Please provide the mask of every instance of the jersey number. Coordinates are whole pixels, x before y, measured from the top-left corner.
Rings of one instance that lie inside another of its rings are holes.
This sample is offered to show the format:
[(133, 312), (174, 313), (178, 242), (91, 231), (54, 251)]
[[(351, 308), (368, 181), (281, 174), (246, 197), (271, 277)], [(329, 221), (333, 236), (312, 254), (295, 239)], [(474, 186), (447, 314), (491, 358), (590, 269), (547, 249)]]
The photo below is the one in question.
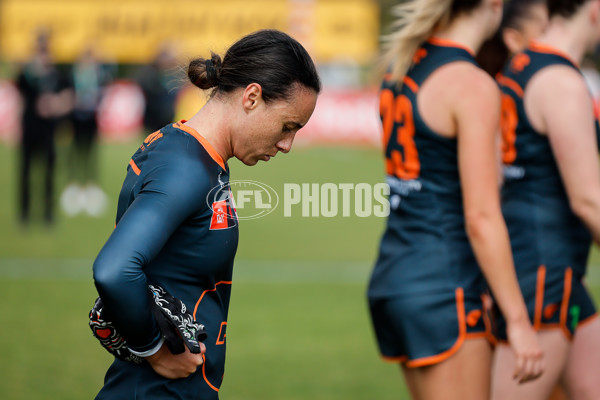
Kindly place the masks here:
[[(381, 91), (380, 100), (380, 115), (382, 120), (383, 130), (383, 142), (384, 148), (392, 147), (390, 155), (386, 160), (386, 169), (388, 174), (394, 175), (402, 179), (409, 180), (418, 179), (420, 171), (420, 163), (416, 146), (414, 139), (415, 132), (412, 105), (409, 99), (404, 95), (395, 97), (393, 91), (389, 89), (385, 89)], [(389, 143), (393, 130), (397, 125), (397, 136), (396, 145)]]
[(518, 118), (516, 104), (513, 98), (506, 94), (502, 94), (501, 113), (501, 122), (502, 144), (502, 156), (504, 164), (513, 164), (517, 156), (516, 145), (516, 130), (518, 122)]

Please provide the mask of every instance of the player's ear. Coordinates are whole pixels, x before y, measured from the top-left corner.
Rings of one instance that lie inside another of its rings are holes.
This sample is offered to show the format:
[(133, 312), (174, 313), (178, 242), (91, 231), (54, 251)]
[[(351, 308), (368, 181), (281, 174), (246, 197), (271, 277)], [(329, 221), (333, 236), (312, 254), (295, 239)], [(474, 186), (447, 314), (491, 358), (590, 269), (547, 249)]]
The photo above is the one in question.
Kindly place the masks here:
[(245, 111), (250, 111), (256, 108), (263, 99), (262, 96), (262, 88), (260, 84), (256, 83), (250, 83), (245, 89), (243, 93), (242, 103)]
[(527, 45), (522, 34), (515, 29), (511, 28), (504, 28), (502, 31), (502, 38), (510, 53), (514, 54), (524, 49)]

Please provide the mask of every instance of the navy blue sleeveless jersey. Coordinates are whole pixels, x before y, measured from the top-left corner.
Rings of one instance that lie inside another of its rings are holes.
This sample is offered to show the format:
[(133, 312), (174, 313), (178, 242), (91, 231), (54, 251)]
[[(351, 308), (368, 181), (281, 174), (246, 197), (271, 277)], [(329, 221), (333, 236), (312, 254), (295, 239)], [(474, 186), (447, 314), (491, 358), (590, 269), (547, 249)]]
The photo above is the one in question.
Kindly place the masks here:
[(550, 269), (571, 267), (576, 276), (582, 276), (585, 272), (591, 241), (590, 233), (579, 218), (573, 214), (548, 137), (537, 132), (531, 124), (525, 111), (524, 102), (524, 93), (529, 82), (536, 73), (544, 68), (555, 65), (561, 65), (578, 70), (577, 66), (565, 56), (534, 42), (527, 50), (514, 56), (498, 79), (503, 93), (502, 104), (502, 115), (503, 157), (505, 182), (502, 191), (502, 209), (508, 228), (517, 271), (525, 269), (537, 269), (541, 264)]
[(216, 399), (224, 371), (226, 326), (232, 279), (232, 268), (238, 240), (238, 223), (229, 188), (229, 169), (219, 155), (202, 136), (181, 122), (165, 127), (149, 136), (131, 159), (126, 177), (119, 196), (116, 226), (94, 263), (94, 276), (97, 289), (104, 303), (107, 315), (123, 335), (132, 349), (141, 352), (151, 349), (159, 343), (160, 333), (150, 310), (147, 284), (157, 283), (185, 303), (197, 321), (205, 325), (208, 335), (204, 365), (188, 378), (175, 380), (164, 379), (154, 372), (148, 363), (136, 364), (115, 360), (106, 374), (104, 386), (98, 395), (99, 399)]
[(465, 229), (461, 187), (458, 167), (457, 140), (441, 136), (432, 130), (421, 117), (416, 100), (419, 88), (434, 71), (448, 63), (461, 62), (477, 64), (473, 56), (468, 50), (433, 37), (416, 52), (413, 63), (400, 88), (395, 81), (384, 81), (380, 93), (380, 111), (384, 134), (383, 143), (386, 161), (387, 181), (390, 186), (390, 199), (391, 211), (380, 246), (379, 256), (372, 274), (368, 294), (372, 298), (449, 290), (452, 294), (457, 287), (481, 288), (482, 293), (485, 289), (485, 283), (471, 248)]

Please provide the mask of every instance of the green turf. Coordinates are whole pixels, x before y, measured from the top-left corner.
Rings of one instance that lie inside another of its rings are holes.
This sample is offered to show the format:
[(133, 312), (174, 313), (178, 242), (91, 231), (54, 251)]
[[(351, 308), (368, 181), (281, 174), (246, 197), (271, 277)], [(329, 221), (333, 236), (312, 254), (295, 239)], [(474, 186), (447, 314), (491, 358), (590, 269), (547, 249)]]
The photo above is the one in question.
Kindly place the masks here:
[[(223, 399), (253, 400), (308, 399), (408, 399), (398, 367), (379, 360), (366, 309), (365, 286), (385, 220), (375, 217), (302, 218), (299, 214), (285, 218), (281, 207), (264, 218), (240, 221), (240, 246), (236, 263), (228, 331), (228, 352), (225, 378), (221, 393)], [(17, 153), (13, 148), (0, 144), (0, 187), (7, 188), (0, 198), (0, 353), (0, 400), (39, 399), (63, 400), (92, 398), (100, 386), (110, 358), (92, 338), (86, 319), (95, 294), (91, 278), (91, 264), (100, 247), (113, 228), (116, 199), (129, 157), (137, 147), (136, 143), (102, 145), (100, 152), (100, 181), (111, 199), (110, 212), (100, 219), (82, 216), (67, 218), (59, 213), (56, 225), (49, 229), (37, 222), (25, 229), (17, 224), (15, 195)], [(376, 183), (383, 178), (383, 168), (379, 153), (373, 149), (329, 148), (300, 148), (252, 168), (231, 160), (232, 180), (250, 179), (266, 183), (281, 194), (285, 183)], [(67, 182), (66, 146), (60, 141), (57, 174), (58, 194)], [(590, 283), (596, 297), (600, 299), (600, 267), (590, 273)], [(591, 262), (600, 266), (600, 257), (595, 251)], [(34, 216), (42, 214), (37, 206)]]

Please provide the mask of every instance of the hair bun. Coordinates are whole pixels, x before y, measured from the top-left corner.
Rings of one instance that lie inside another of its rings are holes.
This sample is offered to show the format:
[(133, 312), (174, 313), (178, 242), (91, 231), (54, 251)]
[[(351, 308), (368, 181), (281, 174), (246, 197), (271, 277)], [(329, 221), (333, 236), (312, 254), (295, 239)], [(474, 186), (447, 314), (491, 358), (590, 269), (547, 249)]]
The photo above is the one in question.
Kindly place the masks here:
[(216, 54), (212, 53), (212, 57), (209, 59), (198, 58), (191, 61), (188, 67), (187, 73), (191, 83), (203, 90), (210, 89), (219, 86), (219, 80), (222, 63), (220, 56)]

